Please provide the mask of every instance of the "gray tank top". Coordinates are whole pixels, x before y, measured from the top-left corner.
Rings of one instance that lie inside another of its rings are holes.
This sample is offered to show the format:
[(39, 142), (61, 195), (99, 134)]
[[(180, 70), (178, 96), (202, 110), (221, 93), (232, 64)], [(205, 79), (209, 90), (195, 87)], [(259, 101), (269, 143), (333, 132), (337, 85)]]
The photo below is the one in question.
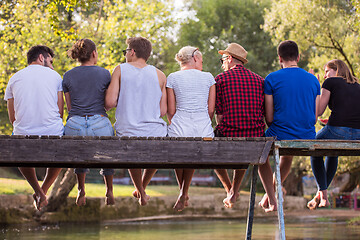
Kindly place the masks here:
[(162, 94), (159, 84), (158, 77), (155, 67), (148, 65), (143, 68), (137, 68), (128, 63), (120, 64), (121, 74), (121, 83), (119, 97), (115, 115), (116, 119), (115, 125), (116, 132), (118, 136), (128, 136), (163, 137), (167, 135), (167, 128), (166, 123), (160, 116), (160, 101)]

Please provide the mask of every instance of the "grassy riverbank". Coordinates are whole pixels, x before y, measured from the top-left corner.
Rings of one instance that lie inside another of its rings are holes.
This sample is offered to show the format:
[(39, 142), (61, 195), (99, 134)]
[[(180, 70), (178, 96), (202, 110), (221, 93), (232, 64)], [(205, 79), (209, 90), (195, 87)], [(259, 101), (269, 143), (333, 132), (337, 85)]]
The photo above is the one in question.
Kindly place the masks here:
[[(26, 180), (18, 179), (4, 178), (0, 178), (0, 195), (5, 194), (5, 195), (24, 194), (32, 194), (33, 192)], [(161, 186), (155, 186), (150, 185), (147, 189), (147, 194), (153, 197), (168, 196), (177, 196), (179, 192), (178, 191), (178, 186), (163, 185)], [(222, 193), (226, 194), (222, 188), (206, 187), (201, 187), (191, 186), (189, 191), (190, 195), (208, 195)], [(104, 197), (105, 191), (105, 184), (100, 184), (86, 183), (86, 195), (89, 197)], [(131, 197), (134, 189), (133, 185), (114, 185), (114, 192), (116, 197)], [(76, 197), (77, 193), (76, 187), (74, 187), (69, 196), (72, 197)], [(243, 192), (243, 194), (248, 194), (247, 192)]]

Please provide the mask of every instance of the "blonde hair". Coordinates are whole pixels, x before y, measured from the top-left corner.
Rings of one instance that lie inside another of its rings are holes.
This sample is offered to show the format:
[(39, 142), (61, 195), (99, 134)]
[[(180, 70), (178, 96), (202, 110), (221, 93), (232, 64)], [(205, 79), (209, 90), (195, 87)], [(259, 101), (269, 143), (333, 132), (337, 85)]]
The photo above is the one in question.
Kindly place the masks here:
[(335, 59), (330, 61), (325, 65), (325, 66), (336, 71), (336, 76), (338, 77), (342, 77), (348, 83), (354, 83), (358, 82), (358, 79), (352, 75), (348, 67), (342, 60)]
[(186, 46), (182, 48), (181, 48), (177, 54), (175, 55), (175, 59), (179, 64), (181, 66), (186, 64), (190, 62), (190, 61), (195, 55), (198, 56), (202, 56), (202, 55), (198, 48), (190, 46)]

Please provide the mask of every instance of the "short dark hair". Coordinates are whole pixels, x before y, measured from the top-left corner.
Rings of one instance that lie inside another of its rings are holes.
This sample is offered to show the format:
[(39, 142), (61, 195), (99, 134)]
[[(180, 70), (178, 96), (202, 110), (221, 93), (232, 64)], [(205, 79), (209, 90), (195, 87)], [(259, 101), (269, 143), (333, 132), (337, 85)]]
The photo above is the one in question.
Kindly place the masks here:
[(72, 58), (73, 59), (77, 60), (81, 63), (83, 63), (89, 61), (94, 50), (96, 50), (96, 46), (94, 42), (92, 40), (88, 39), (79, 39), (72, 47), (72, 48), (67, 51), (68, 56)]
[(44, 45), (37, 45), (32, 47), (31, 47), (29, 51), (27, 53), (27, 60), (28, 64), (30, 64), (37, 60), (40, 54), (44, 56), (44, 58), (48, 58), (49, 56), (54, 57), (54, 53), (52, 49)]
[(134, 50), (137, 57), (137, 58), (141, 58), (147, 61), (150, 56), (152, 50), (152, 46), (150, 41), (147, 39), (143, 37), (133, 37), (127, 39), (125, 43), (129, 45), (129, 48)]
[(299, 55), (298, 44), (297, 46), (296, 42), (290, 40), (286, 40), (286, 41), (281, 42), (278, 47), (278, 55), (286, 61), (296, 61)]

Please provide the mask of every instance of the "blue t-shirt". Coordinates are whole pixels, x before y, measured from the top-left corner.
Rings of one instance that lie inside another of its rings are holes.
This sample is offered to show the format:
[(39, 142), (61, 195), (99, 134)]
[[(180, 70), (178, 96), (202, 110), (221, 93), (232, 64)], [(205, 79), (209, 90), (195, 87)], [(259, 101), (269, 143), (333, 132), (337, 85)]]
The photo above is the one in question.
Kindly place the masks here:
[(273, 96), (274, 110), (274, 118), (272, 123), (266, 132), (266, 136), (277, 136), (277, 139), (281, 140), (304, 139), (314, 139), (316, 134), (314, 126), (316, 122), (315, 109), (316, 111), (316, 98), (320, 93), (320, 85), (316, 77), (313, 75), (300, 68), (285, 68), (269, 74), (265, 79), (264, 88), (265, 94)]
[(97, 114), (107, 116), (104, 106), (105, 97), (105, 93), (109, 85), (111, 80), (111, 76), (109, 71), (101, 67), (97, 66), (78, 66), (66, 72), (63, 77), (63, 90), (65, 93), (69, 92), (71, 101), (71, 109), (69, 113), (69, 118), (73, 116), (93, 115)]

